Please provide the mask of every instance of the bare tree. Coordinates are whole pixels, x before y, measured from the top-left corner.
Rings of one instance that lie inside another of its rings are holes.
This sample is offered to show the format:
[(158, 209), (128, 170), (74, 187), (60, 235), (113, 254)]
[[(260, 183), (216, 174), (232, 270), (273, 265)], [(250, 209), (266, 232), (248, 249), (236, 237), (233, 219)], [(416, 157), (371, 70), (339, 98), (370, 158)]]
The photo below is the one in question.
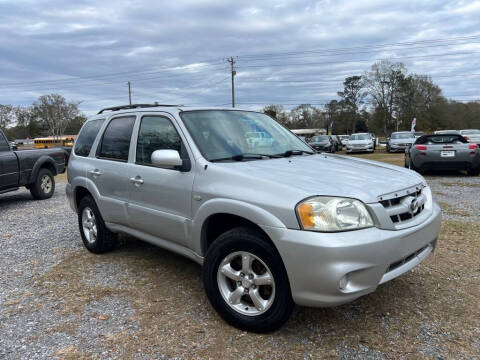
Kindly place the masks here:
[(10, 105), (1, 105), (0, 103), (0, 129), (6, 130), (7, 126), (14, 122), (14, 114), (13, 107)]
[(33, 110), (35, 118), (45, 126), (51, 136), (58, 137), (63, 134), (70, 121), (72, 121), (75, 117), (79, 115), (78, 104), (76, 103), (68, 103), (64, 97), (58, 94), (41, 95), (39, 98), (33, 105)]
[(355, 127), (359, 109), (366, 95), (363, 91), (364, 84), (361, 76), (352, 76), (346, 78), (343, 84), (344, 86), (344, 90), (336, 94), (343, 99), (346, 110), (350, 113), (351, 121), (351, 125), (352, 133), (356, 132), (355, 131)]
[(394, 123), (394, 117), (397, 106), (398, 98), (400, 94), (400, 90), (406, 71), (405, 66), (401, 63), (392, 63), (386, 60), (375, 63), (371, 68), (370, 71), (367, 71), (364, 76), (365, 84), (367, 90), (378, 110), (383, 111), (383, 123), (385, 135), (386, 133), (398, 126), (395, 119), (395, 125)]

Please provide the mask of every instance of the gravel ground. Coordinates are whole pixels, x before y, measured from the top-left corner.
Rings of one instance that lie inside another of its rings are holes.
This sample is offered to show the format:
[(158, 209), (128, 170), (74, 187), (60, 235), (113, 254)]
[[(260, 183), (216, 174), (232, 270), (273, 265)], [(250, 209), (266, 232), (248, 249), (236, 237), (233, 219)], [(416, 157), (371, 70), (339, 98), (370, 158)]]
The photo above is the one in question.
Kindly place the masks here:
[(123, 245), (111, 253), (99, 256), (88, 253), (81, 244), (76, 217), (67, 205), (64, 184), (59, 183), (53, 199), (34, 202), (26, 189), (0, 195), (0, 359), (86, 358), (165, 359), (215, 358), (228, 359), (254, 359), (267, 358), (290, 359), (410, 359), (423, 358), (446, 359), (480, 359), (480, 264), (480, 178), (441, 174), (426, 176), (436, 198), (444, 210), (444, 222), (437, 252), (421, 265), (403, 276), (379, 287), (376, 292), (347, 305), (330, 309), (296, 308), (290, 321), (280, 330), (272, 334), (258, 335), (239, 331), (225, 324), (211, 308), (203, 292), (199, 266), (176, 255), (130, 238), (124, 238)]

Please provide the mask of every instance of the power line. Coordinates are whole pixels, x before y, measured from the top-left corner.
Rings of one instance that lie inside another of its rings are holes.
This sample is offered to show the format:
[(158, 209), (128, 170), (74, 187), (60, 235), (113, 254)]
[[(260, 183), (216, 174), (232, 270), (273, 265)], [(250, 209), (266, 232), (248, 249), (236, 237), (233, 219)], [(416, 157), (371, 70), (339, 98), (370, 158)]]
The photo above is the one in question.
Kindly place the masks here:
[(324, 62), (314, 62), (292, 63), (278, 63), (259, 65), (253, 65), (239, 66), (238, 69), (251, 68), (260, 68), (282, 66), (302, 66), (309, 65), (311, 66), (316, 65), (339, 64), (361, 62), (373, 62), (384, 61), (405, 59), (418, 58), (427, 58), (443, 56), (462, 55), (467, 55), (476, 54), (480, 53), (480, 51), (470, 51), (472, 52), (448, 53), (438, 54), (409, 56), (397, 57), (392, 57), (377, 59), (367, 59), (345, 60), (340, 60)]
[[(74, 78), (62, 79), (42, 80), (30, 82), (26, 82), (0, 83), (0, 87), (22, 85), (28, 85), (58, 83), (68, 83), (72, 82), (90, 80), (94, 80), (113, 77), (114, 78), (119, 76), (124, 77), (125, 75), (140, 74), (147, 75), (177, 71), (188, 66), (193, 64), (186, 64), (182, 65), (166, 67), (162, 67), (158, 68), (164, 70), (151, 70), (135, 71), (121, 72), (105, 74), (99, 74), (88, 76), (80, 77), (82, 76), (77, 76)], [(217, 63), (207, 64), (207, 63), (195, 65), (198, 67), (223, 65), (223, 63), (219, 62)]]
[(415, 41), (407, 42), (402, 42), (382, 44), (376, 44), (359, 46), (339, 48), (335, 48), (319, 49), (298, 51), (280, 52), (267, 53), (259, 54), (239, 55), (238, 58), (249, 58), (263, 56), (293, 55), (299, 54), (310, 53), (334, 52), (343, 51), (347, 51), (357, 49), (379, 48), (397, 46), (403, 46), (420, 44), (440, 42), (461, 41), (477, 39), (480, 39), (480, 35), (471, 35), (473, 36), (468, 36), (449, 38), (443, 38), (424, 40)]

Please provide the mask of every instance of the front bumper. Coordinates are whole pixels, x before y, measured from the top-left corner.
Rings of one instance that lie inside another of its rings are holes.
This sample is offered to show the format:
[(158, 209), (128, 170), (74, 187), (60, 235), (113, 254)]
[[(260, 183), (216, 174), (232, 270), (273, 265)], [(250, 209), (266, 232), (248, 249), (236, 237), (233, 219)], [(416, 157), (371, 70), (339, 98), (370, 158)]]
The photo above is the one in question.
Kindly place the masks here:
[(410, 146), (408, 145), (389, 144), (390, 151), (393, 152), (405, 152), (405, 150)]
[(372, 151), (374, 150), (373, 145), (364, 145), (366, 146), (357, 147), (347, 146), (347, 152), (359, 152)]
[(441, 215), (439, 206), (434, 204), (431, 215), (420, 225), (401, 230), (383, 230), (375, 227), (356, 231), (332, 233), (325, 233), (261, 226), (270, 237), (279, 251), (287, 272), (294, 301), (299, 305), (321, 307), (340, 305), (374, 291), (378, 285), (388, 281), (415, 267), (434, 250), (440, 227)]

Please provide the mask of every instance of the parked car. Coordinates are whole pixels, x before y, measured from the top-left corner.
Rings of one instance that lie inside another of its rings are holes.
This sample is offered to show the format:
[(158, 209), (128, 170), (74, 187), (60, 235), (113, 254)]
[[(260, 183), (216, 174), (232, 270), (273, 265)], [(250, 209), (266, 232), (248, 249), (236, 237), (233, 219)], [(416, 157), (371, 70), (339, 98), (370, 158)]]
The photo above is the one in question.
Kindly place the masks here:
[(416, 139), (413, 133), (406, 131), (400, 132), (393, 132), (387, 142), (387, 152), (405, 152), (405, 148), (406, 149), (414, 143)]
[(313, 148), (318, 151), (323, 151), (333, 153), (336, 151), (336, 147), (335, 143), (331, 137), (332, 136), (326, 135), (316, 135), (318, 136), (313, 136), (308, 144)]
[(376, 150), (377, 140), (377, 136), (375, 134), (371, 133), (368, 134), (371, 136), (373, 142), (374, 150)]
[(330, 135), (335, 144), (335, 150), (337, 151), (341, 151), (343, 149), (343, 145), (339, 136), (337, 135)]
[(480, 130), (476, 129), (469, 129), (465, 130), (460, 130), (459, 132), (468, 142), (476, 144), (480, 146)]
[(54, 176), (65, 171), (65, 165), (66, 155), (64, 151), (60, 149), (35, 150), (13, 151), (3, 132), (0, 129), (0, 193), (14, 191), (23, 186), (30, 190), (32, 196), (36, 199), (45, 199), (49, 198), (53, 195), (55, 188), (55, 181)]
[(416, 139), (417, 139), (425, 134), (423, 133), (425, 132), (420, 131), (415, 132), (413, 133)]
[(374, 145), (373, 140), (369, 133), (357, 133), (351, 135), (347, 141), (346, 150), (347, 153), (358, 152), (374, 152)]
[(15, 142), (11, 141), (10, 140), (9, 145), (10, 149), (13, 151), (17, 151), (18, 149), (18, 147)]
[[(426, 258), (435, 248), (441, 221), (440, 208), (432, 201), (432, 192), (424, 179), (416, 173), (400, 167), (366, 160), (316, 153), (291, 132), (263, 113), (233, 109), (187, 108), (179, 106), (131, 105), (103, 110), (86, 122), (80, 132), (70, 159), (66, 191), (70, 205), (77, 214), (80, 234), (86, 248), (95, 254), (114, 249), (118, 233), (125, 233), (190, 258), (203, 265), (203, 284), (210, 303), (227, 322), (244, 330), (262, 332), (275, 330), (287, 321), (295, 304), (310, 306), (332, 306), (342, 304), (374, 291), (378, 286), (410, 270)], [(245, 141), (250, 128), (265, 130), (275, 140), (270, 148), (251, 149)]]
[(434, 131), (434, 134), (459, 134), (459, 131), (457, 130), (437, 130), (439, 131)]
[(348, 140), (349, 136), (350, 135), (338, 135), (340, 139), (343, 146), (344, 147), (346, 147), (346, 144)]
[(480, 151), (477, 145), (469, 143), (461, 135), (455, 134), (438, 134), (434, 135), (425, 135), (416, 140), (415, 144), (405, 151), (405, 166), (413, 170), (420, 172), (428, 170), (466, 170), (469, 175), (479, 175), (480, 171)]

